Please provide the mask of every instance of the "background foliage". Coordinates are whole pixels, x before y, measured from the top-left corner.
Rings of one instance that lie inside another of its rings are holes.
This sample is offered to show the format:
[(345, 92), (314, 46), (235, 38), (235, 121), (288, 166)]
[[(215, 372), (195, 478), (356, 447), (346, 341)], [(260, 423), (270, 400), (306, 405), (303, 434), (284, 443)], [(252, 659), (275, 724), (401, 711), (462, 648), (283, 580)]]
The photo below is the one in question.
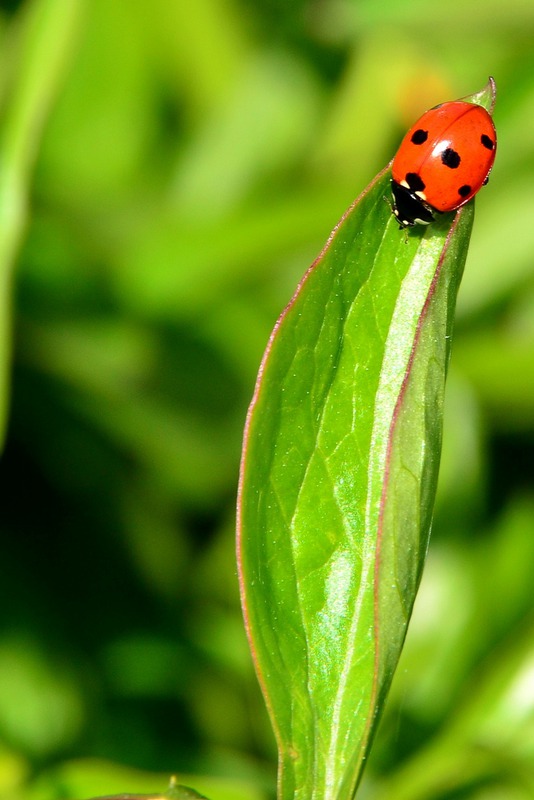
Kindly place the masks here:
[[(532, 568), (534, 561), (534, 192), (534, 5), (518, 0), (437, 4), (366, 0), (197, 0), (193, 3), (90, 0), (72, 37), (72, 56), (44, 131), (30, 187), (30, 214), (16, 268), (14, 357), (9, 435), (1, 467), (0, 797), (46, 799), (143, 789), (147, 780), (123, 768), (238, 778), (248, 782), (247, 798), (267, 796), (274, 783), (274, 746), (244, 640), (234, 565), (234, 502), (242, 426), (260, 358), (275, 319), (342, 212), (392, 155), (406, 127), (428, 106), (481, 89), (490, 73), (497, 79), (499, 151), (490, 184), (477, 200), (477, 219), (460, 298), (449, 388), (441, 483), (430, 555), (412, 626), (361, 796), (375, 797), (385, 786), (391, 798), (416, 798), (531, 798), (534, 740), (534, 662)], [(22, 67), (16, 57), (19, 26), (29, 3), (2, 2), (0, 24), (2, 83)], [(493, 755), (493, 775), (462, 756), (474, 747)], [(452, 772), (465, 784), (463, 792), (449, 787)], [(426, 793), (416, 794), (416, 783), (426, 779)]]

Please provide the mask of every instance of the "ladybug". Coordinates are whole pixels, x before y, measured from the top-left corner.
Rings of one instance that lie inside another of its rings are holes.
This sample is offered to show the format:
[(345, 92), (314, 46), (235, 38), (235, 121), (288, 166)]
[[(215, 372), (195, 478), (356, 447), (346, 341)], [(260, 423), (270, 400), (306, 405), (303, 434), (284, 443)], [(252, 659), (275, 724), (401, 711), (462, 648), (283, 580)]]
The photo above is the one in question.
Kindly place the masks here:
[(393, 161), (391, 187), (393, 198), (392, 210), (401, 228), (407, 228), (419, 224), (428, 224), (434, 221), (436, 213), (455, 211), (469, 201), (488, 181), (496, 151), (496, 132), (491, 116), (482, 106), (464, 101), (453, 101), (441, 104), (427, 111), (406, 134)]

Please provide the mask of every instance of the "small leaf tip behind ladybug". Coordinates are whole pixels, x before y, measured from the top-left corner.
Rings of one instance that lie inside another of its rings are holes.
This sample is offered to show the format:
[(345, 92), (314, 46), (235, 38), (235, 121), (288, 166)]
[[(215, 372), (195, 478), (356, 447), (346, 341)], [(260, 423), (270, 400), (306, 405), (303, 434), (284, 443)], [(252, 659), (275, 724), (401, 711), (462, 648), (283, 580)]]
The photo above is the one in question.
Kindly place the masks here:
[(401, 229), (430, 224), (442, 213), (455, 211), (470, 201), (487, 182), (495, 159), (497, 140), (495, 128), (491, 115), (478, 101), (489, 94), (490, 109), (494, 109), (495, 83), (491, 77), (486, 88), (469, 100), (465, 99), (441, 103), (422, 115), (407, 132), (392, 162), (391, 192), (393, 197), (392, 211)]

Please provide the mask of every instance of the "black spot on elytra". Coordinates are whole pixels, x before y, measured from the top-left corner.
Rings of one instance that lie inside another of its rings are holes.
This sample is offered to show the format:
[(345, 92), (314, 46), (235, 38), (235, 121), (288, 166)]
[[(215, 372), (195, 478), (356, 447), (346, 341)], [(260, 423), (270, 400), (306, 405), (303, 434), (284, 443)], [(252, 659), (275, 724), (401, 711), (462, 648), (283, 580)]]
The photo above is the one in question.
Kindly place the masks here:
[(420, 145), (427, 141), (428, 135), (428, 131), (422, 129), (418, 129), (413, 133), (411, 138), (411, 142), (416, 145)]
[(447, 148), (442, 152), (441, 156), (441, 160), (444, 166), (452, 169), (456, 169), (459, 165), (461, 161), (460, 155), (455, 150), (451, 148)]
[(462, 197), (465, 197), (469, 195), (473, 188), (469, 185), (465, 184), (466, 185), (462, 185), (458, 190), (458, 194)]
[(489, 176), (485, 178), (482, 185), (485, 186), (488, 184), (489, 180)]
[(405, 177), (406, 182), (412, 192), (422, 192), (426, 187), (425, 183), (424, 183), (419, 175), (415, 173), (407, 173)]
[(490, 137), (485, 134), (481, 134), (481, 142), (483, 146), (489, 150), (493, 150), (494, 148), (494, 143)]

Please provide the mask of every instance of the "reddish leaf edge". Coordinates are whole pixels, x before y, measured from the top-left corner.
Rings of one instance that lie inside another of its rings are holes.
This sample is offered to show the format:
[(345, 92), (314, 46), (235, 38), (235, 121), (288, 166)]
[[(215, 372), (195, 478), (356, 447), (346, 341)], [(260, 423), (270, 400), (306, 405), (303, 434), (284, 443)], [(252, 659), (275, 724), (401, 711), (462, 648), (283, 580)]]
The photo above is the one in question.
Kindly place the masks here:
[(259, 368), (251, 401), (247, 411), (244, 429), (237, 495), (236, 524), (236, 549), (239, 586), (245, 629), (257, 677), (272, 723), (277, 744), (282, 746), (269, 696), (257, 656), (255, 644), (246, 603), (245, 578), (243, 570), (242, 547), (243, 539), (242, 516), (241, 512), (248, 453), (247, 449), (252, 419), (262, 391), (263, 378), (272, 350), (274, 342), (283, 323), (297, 301), (307, 282), (330, 248), (347, 218), (362, 199), (371, 191), (374, 186), (391, 168), (392, 160), (366, 187), (350, 205), (336, 224), (318, 255), (301, 278), (292, 297), (278, 318), (269, 337)]

